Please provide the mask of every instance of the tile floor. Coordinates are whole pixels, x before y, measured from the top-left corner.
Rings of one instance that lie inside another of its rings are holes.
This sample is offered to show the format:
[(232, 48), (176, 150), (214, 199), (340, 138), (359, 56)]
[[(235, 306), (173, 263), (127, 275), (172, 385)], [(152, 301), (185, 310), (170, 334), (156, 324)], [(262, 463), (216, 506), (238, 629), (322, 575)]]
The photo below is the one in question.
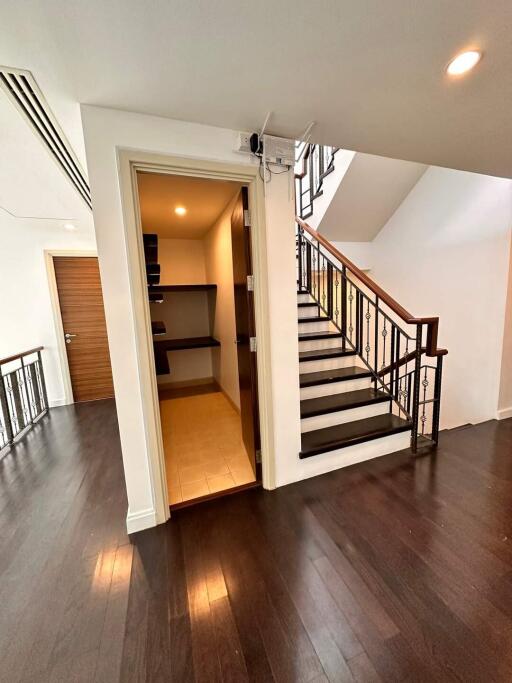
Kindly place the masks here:
[(254, 473), (241, 438), (240, 416), (221, 392), (215, 392), (176, 398), (161, 398), (160, 405), (170, 504), (174, 504), (255, 481)]

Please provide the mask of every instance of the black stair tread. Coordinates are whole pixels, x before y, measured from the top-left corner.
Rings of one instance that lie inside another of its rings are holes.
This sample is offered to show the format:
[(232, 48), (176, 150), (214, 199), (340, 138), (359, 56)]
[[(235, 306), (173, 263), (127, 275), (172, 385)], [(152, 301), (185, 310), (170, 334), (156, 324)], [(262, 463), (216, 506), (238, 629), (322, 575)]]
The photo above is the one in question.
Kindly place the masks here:
[(300, 403), (301, 418), (306, 418), (339, 411), (380, 403), (392, 401), (390, 396), (381, 390), (375, 390), (373, 387), (364, 389), (352, 391), (303, 400)]
[(330, 320), (331, 319), (327, 317), (322, 315), (319, 315), (315, 316), (307, 316), (309, 317), (298, 318), (298, 323), (302, 323), (325, 322)]
[(342, 333), (336, 330), (328, 330), (329, 331), (306, 332), (308, 333), (300, 332), (299, 335), (299, 341), (304, 341), (325, 339), (336, 338), (342, 338)]
[(390, 413), (385, 414), (321, 429), (302, 433), (300, 458), (308, 457), (321, 453), (362, 443), (393, 434), (406, 431), (411, 428), (411, 422)]
[(298, 302), (297, 306), (300, 308), (301, 307), (309, 307), (313, 306), (318, 307), (319, 305), (318, 303), (314, 302)]
[(300, 375), (300, 387), (305, 387), (319, 385), (334, 382), (355, 379), (359, 379), (367, 377), (371, 377), (370, 371), (365, 368), (358, 366), (350, 366), (348, 367), (309, 373), (304, 373)]
[(353, 356), (357, 355), (355, 351), (351, 349), (343, 349), (340, 347), (333, 348), (299, 352), (299, 362), (303, 362), (317, 360), (321, 360), (342, 357)]

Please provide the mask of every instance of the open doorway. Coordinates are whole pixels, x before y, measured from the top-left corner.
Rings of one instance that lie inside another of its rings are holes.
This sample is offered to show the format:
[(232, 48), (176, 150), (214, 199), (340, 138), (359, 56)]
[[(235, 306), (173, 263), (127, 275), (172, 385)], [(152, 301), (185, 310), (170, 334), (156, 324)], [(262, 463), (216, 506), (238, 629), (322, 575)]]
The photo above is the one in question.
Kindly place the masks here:
[(252, 269), (250, 228), (244, 219), (248, 208), (247, 188), (238, 182), (138, 171), (137, 182), (144, 247), (162, 430), (170, 506), (187, 505), (192, 501), (255, 485), (261, 480), (256, 363), (253, 301), (250, 280)]

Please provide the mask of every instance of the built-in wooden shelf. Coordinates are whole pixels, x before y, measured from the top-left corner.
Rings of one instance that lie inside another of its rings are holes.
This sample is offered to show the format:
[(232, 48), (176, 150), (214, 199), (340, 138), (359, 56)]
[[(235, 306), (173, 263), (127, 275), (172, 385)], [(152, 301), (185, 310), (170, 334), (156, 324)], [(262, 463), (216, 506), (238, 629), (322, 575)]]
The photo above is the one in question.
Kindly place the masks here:
[(166, 333), (166, 327), (163, 321), (152, 321), (151, 326), (152, 324), (152, 334), (158, 336), (167, 334)]
[(218, 347), (221, 343), (219, 341), (210, 336), (206, 336), (202, 337), (198, 337), (175, 339), (159, 339), (154, 341), (155, 351), (171, 351), (186, 350), (198, 348)]
[(191, 284), (171, 285), (159, 284), (161, 285), (149, 286), (149, 292), (174, 292), (197, 291), (217, 290), (217, 284)]

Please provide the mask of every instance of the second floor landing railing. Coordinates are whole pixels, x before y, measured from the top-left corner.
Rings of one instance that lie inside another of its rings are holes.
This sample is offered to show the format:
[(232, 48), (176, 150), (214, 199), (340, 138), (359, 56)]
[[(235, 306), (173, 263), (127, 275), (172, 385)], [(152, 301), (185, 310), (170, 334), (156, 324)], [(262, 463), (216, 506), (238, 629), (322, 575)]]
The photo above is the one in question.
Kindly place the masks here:
[(313, 214), (313, 204), (315, 199), (321, 195), (324, 180), (334, 169), (334, 158), (337, 148), (329, 146), (317, 145), (301, 142), (296, 142), (296, 151), (295, 180), (296, 213), (301, 219), (305, 220)]
[(392, 411), (411, 422), (411, 448), (415, 453), (419, 443), (438, 443), (443, 356), (448, 352), (437, 347), (438, 317), (416, 317), (412, 315), (324, 238), (297, 216), (297, 277), (300, 291), (308, 292), (319, 305), (323, 312), (341, 333), (344, 348), (355, 350), (372, 375), (375, 388), (385, 390), (392, 399)]
[(0, 451), (9, 446), (48, 411), (48, 401), (44, 373), (41, 356), (42, 346), (21, 353), (0, 359)]

